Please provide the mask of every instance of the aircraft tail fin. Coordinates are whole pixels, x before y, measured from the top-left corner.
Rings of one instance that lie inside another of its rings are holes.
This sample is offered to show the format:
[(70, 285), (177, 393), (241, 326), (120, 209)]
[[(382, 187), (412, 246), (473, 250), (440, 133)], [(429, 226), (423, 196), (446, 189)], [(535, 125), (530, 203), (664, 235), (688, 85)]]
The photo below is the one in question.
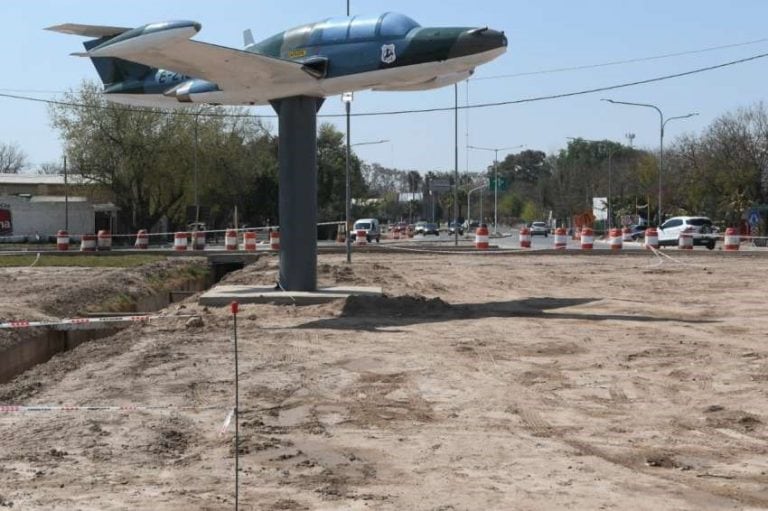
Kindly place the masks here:
[[(106, 87), (123, 82), (134, 81), (141, 81), (158, 70), (145, 65), (113, 57), (92, 57), (91, 60), (99, 75), (103, 83)], [(85, 42), (84, 45), (87, 51), (104, 43), (113, 37), (105, 37)]]
[(255, 44), (255, 40), (251, 29), (246, 29), (243, 33), (244, 46), (247, 48)]
[[(156, 70), (148, 66), (117, 58), (105, 57), (91, 57), (92, 62), (106, 88), (120, 83), (141, 81)], [(119, 27), (68, 23), (45, 28), (48, 30), (61, 33), (95, 38), (84, 43), (86, 52), (73, 53), (74, 56), (90, 57), (87, 52), (92, 49), (130, 30), (128, 27)]]

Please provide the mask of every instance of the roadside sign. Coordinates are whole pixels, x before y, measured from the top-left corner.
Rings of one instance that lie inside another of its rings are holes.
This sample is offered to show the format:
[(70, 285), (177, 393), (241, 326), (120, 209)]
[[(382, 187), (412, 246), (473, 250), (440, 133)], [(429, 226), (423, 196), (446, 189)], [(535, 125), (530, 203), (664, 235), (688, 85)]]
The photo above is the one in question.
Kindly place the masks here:
[(503, 191), (507, 190), (507, 183), (505, 178), (501, 177), (500, 177), (496, 179), (492, 178), (489, 178), (489, 186), (490, 190), (496, 190), (496, 184), (498, 181), (498, 190)]
[(452, 189), (451, 184), (449, 179), (434, 179), (429, 182), (429, 190), (435, 192), (439, 193), (446, 192), (450, 191)]
[(748, 223), (752, 226), (758, 226), (760, 222), (760, 216), (758, 212), (754, 210), (752, 210), (749, 215), (748, 219)]

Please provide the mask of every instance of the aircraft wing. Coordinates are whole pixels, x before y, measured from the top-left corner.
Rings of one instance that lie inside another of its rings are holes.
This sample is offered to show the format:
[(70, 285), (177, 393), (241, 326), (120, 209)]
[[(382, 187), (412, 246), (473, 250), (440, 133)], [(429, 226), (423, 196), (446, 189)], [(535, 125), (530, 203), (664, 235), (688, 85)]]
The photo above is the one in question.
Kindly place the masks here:
[(315, 85), (316, 79), (311, 76), (313, 69), (300, 63), (246, 51), (195, 41), (188, 38), (200, 30), (200, 25), (193, 22), (169, 22), (149, 25), (135, 29), (103, 26), (72, 24), (58, 25), (47, 29), (58, 32), (96, 37), (114, 37), (78, 56), (119, 58), (159, 69), (163, 69), (216, 83), (223, 89), (245, 90), (289, 83), (293, 85)]
[[(248, 89), (267, 84), (292, 83), (302, 83), (313, 84), (317, 81), (304, 71), (302, 64), (259, 54), (191, 40), (181, 40), (165, 45), (141, 48), (134, 52), (121, 50), (114, 56), (156, 68), (169, 70), (216, 83), (224, 90), (231, 89)], [(107, 56), (110, 48), (106, 48), (99, 56)]]
[(45, 28), (48, 30), (67, 34), (98, 38), (115, 36), (131, 30), (131, 28), (94, 25), (89, 25), (70, 23)]

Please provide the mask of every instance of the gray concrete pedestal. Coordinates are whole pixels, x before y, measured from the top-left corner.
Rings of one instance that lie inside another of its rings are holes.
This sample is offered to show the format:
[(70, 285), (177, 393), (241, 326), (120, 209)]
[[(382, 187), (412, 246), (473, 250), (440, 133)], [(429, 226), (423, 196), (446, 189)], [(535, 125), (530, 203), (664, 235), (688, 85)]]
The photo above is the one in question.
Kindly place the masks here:
[(317, 287), (317, 160), (316, 117), (324, 99), (304, 96), (297, 96), (274, 101), (272, 105), (279, 117), (279, 197), (280, 259), (279, 284), (285, 291), (315, 291)]

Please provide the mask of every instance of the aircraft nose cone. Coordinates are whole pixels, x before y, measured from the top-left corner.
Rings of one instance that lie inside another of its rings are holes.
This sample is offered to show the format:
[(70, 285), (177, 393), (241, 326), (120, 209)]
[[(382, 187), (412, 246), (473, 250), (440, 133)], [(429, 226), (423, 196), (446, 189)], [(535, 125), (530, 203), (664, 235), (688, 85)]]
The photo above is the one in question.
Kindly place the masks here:
[(482, 53), (500, 48), (506, 48), (508, 44), (507, 38), (503, 32), (486, 28), (475, 28), (464, 31), (457, 41), (454, 51), (455, 56), (464, 56)]
[(480, 33), (480, 37), (484, 39), (485, 44), (491, 49), (503, 47), (507, 47), (508, 41), (503, 31), (499, 31), (490, 29), (487, 29)]

